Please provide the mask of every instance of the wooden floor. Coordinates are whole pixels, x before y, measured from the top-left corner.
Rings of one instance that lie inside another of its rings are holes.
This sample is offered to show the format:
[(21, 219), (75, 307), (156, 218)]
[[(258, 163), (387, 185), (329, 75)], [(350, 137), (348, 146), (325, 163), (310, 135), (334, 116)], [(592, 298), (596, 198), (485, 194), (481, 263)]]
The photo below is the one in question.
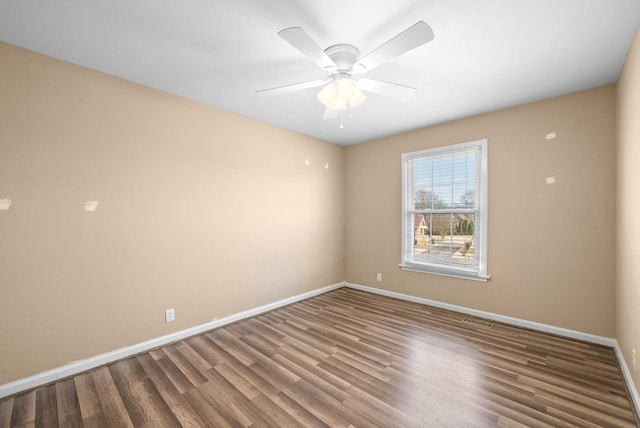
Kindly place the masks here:
[(489, 326), (465, 322), (461, 314), (344, 288), (313, 298), (87, 372), (48, 386), (0, 401), (0, 428), (25, 426), (96, 427), (269, 427), (327, 427), (456, 427), (526, 426), (637, 427), (633, 409), (612, 349), (493, 323)]

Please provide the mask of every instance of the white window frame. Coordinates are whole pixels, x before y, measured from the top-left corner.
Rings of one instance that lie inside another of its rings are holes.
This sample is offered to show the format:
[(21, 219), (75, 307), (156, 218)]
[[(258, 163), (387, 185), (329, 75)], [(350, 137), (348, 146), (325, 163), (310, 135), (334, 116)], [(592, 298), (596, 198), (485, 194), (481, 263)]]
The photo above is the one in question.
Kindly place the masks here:
[[(400, 268), (406, 270), (480, 281), (487, 281), (489, 277), (487, 271), (487, 252), (488, 196), (487, 139), (406, 153), (402, 154), (402, 251)], [(474, 248), (478, 262), (477, 268), (470, 269), (452, 265), (415, 262), (412, 258), (414, 242), (414, 217), (415, 211), (413, 205), (413, 185), (414, 179), (412, 166), (416, 160), (459, 154), (472, 150), (479, 150), (479, 162), (480, 168), (479, 175), (476, 179), (476, 193), (474, 213), (475, 213)]]

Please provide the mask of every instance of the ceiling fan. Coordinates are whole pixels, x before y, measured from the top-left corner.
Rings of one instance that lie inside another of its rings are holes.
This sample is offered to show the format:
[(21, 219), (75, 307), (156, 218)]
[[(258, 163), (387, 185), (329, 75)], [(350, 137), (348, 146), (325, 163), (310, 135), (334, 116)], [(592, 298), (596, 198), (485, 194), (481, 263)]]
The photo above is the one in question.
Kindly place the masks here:
[(404, 101), (411, 97), (418, 89), (400, 84), (365, 78), (361, 78), (356, 81), (352, 79), (353, 75), (365, 73), (385, 63), (434, 39), (434, 34), (430, 26), (422, 21), (415, 24), (375, 49), (360, 59), (360, 51), (354, 46), (347, 44), (340, 44), (331, 46), (324, 50), (300, 27), (290, 27), (282, 30), (277, 34), (309, 58), (329, 74), (329, 80), (316, 80), (256, 91), (258, 96), (276, 95), (325, 85), (316, 96), (326, 108), (323, 119), (335, 118), (340, 111), (359, 106), (366, 98), (362, 91), (373, 93)]

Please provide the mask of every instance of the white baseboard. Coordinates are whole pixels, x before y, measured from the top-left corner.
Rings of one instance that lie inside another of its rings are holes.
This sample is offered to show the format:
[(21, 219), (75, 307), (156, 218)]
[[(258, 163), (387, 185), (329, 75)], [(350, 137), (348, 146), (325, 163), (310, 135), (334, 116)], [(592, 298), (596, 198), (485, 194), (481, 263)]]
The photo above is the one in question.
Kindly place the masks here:
[(624, 377), (634, 405), (635, 406), (636, 412), (640, 413), (640, 396), (636, 388), (629, 368), (627, 364), (621, 349), (617, 340), (616, 339), (614, 348)]
[(15, 394), (64, 378), (137, 354), (211, 330), (228, 324), (266, 312), (303, 300), (340, 288), (344, 287), (344, 281), (336, 284), (324, 287), (235, 314), (200, 325), (119, 349), (74, 362), (21, 379), (0, 385), (0, 398)]
[(394, 298), (419, 303), (483, 318), (516, 326), (544, 332), (601, 345), (608, 346), (614, 348), (616, 340), (613, 338), (609, 338), (554, 326), (522, 319), (497, 314), (427, 299), (390, 291), (362, 285), (345, 282), (346, 287)]
[(345, 282), (345, 286), (350, 288), (385, 296), (450, 310), (491, 320), (543, 332), (548, 333), (614, 348), (619, 363), (621, 368), (632, 400), (637, 412), (640, 412), (640, 397), (634, 383), (628, 366), (616, 339), (586, 333), (554, 326), (473, 309), (395, 292), (357, 284)]

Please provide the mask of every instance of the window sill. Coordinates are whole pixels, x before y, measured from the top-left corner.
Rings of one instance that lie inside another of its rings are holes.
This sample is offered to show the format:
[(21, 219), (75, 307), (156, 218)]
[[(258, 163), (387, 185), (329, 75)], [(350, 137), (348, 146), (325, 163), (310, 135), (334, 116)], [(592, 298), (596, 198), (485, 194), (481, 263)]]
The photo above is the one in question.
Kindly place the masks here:
[(397, 266), (403, 270), (434, 275), (450, 277), (461, 279), (471, 280), (479, 282), (487, 282), (490, 278), (489, 276), (485, 276), (472, 273), (466, 273), (462, 271), (451, 271), (439, 270), (417, 267), (418, 266), (405, 265), (401, 264)]

